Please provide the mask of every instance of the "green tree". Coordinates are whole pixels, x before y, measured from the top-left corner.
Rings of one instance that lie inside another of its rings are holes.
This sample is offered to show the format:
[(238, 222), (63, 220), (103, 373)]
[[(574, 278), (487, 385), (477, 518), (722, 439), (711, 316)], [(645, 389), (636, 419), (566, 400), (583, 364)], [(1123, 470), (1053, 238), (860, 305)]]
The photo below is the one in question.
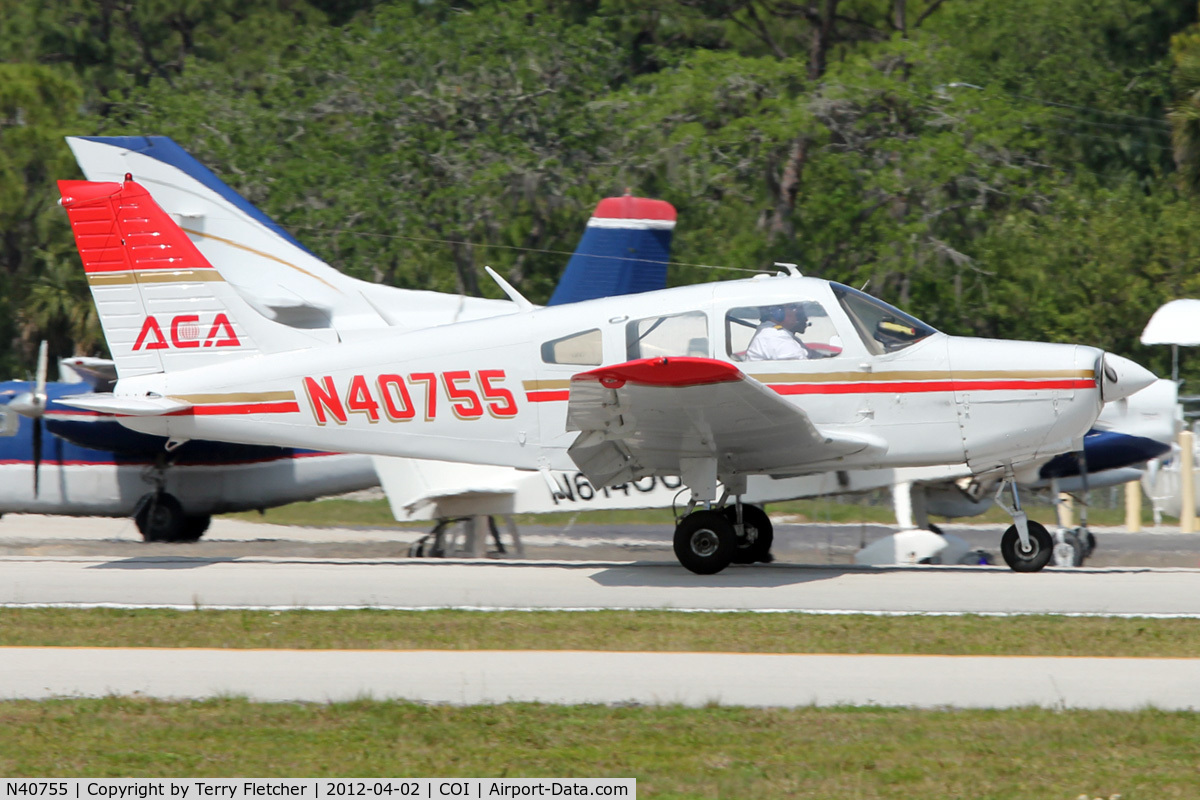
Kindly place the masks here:
[[(23, 319), (20, 329), (15, 325), (30, 282), (45, 270), (48, 254), (73, 250), (65, 216), (57, 205), (58, 194), (53, 180), (78, 176), (78, 170), (62, 142), (62, 136), (77, 126), (79, 117), (74, 114), (82, 92), (79, 87), (63, 70), (24, 64), (0, 64), (0, 324), (4, 343), (0, 348), (0, 367), (12, 375), (23, 365), (30, 363), (39, 339), (50, 338), (63, 348), (56, 355), (68, 354), (71, 348), (54, 325), (44, 328)], [(92, 302), (86, 289), (74, 297), (75, 304), (88, 307)]]
[[(443, 25), (430, 25), (430, 12), (392, 6), (345, 27), (310, 38), (304, 53), (276, 53), (272, 68), (257, 75), (229, 75), (217, 65), (194, 63), (174, 86), (157, 80), (134, 100), (120, 104), (114, 133), (153, 128), (174, 137), (251, 199), (290, 226), (322, 256), (351, 275), (402, 285), (477, 293), (484, 290), (477, 274), (484, 262), (514, 274), (518, 285), (544, 300), (562, 267), (562, 256), (536, 254), (536, 250), (569, 250), (592, 204), (618, 186), (608, 174), (600, 191), (592, 182), (608, 167), (604, 143), (607, 122), (588, 107), (621, 73), (620, 58), (599, 30), (524, 15), (516, 3), (452, 15)], [(497, 246), (482, 255), (476, 242)]]

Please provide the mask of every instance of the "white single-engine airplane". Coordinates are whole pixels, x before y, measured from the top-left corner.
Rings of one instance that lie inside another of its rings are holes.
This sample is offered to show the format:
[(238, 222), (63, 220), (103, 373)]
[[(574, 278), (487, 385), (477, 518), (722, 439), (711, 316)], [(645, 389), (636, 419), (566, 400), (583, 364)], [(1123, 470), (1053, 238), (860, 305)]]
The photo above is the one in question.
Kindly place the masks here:
[[(1004, 468), (1075, 448), (1106, 402), (1120, 399), (1153, 381), (1154, 375), (1126, 359), (1086, 346), (953, 338), (870, 296), (840, 284), (792, 275), (696, 285), (537, 309), (493, 273), (519, 310), (515, 313), (412, 331), (382, 331), (367, 341), (338, 341), (335, 331), (294, 329), (265, 318), (240, 297), (142, 187), (127, 176), (123, 183), (59, 182), (119, 378), (111, 398), (78, 398), (75, 406), (120, 414), (124, 425), (180, 443), (197, 438), (492, 464), (543, 471), (579, 468), (595, 486), (608, 486), (652, 475), (680, 475), (692, 493), (691, 505), (674, 532), (675, 555), (693, 573), (717, 573), (754, 542), (741, 497), (748, 474), (797, 475), (835, 469), (962, 463), (975, 472)], [(815, 328), (805, 336), (810, 358), (742, 363), (753, 335), (786, 305), (801, 304)], [(1007, 564), (1020, 572), (1041, 569), (1049, 559), (1053, 542), (1044, 527), (1027, 520), (1013, 491), (1013, 522), (1000, 544)]]

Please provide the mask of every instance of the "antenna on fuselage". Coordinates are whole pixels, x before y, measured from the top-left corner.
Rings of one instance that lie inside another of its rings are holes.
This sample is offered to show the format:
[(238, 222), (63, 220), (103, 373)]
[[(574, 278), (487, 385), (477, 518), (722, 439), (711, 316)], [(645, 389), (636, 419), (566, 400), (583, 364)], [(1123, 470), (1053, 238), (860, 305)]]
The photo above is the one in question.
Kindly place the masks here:
[[(799, 270), (797, 264), (788, 262), (774, 262), (774, 266), (784, 271), (791, 277), (803, 277), (802, 273)], [(782, 271), (780, 275), (785, 274)]]
[(504, 279), (489, 266), (485, 266), (485, 270), (496, 282), (505, 293), (518, 307), (520, 311), (524, 312), (534, 310), (535, 306), (522, 295)]

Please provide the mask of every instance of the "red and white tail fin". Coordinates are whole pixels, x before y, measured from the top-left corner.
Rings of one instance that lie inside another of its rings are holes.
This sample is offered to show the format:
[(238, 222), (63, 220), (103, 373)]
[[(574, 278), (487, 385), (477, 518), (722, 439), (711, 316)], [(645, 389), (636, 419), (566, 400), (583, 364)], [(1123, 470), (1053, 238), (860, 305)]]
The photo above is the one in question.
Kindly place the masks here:
[(176, 223), (162, 210), (146, 190), (127, 176), (124, 183), (73, 181), (58, 182), (97, 309), (119, 377), (188, 369), (254, 355), (302, 349), (322, 343), (327, 338), (270, 321), (250, 307), (225, 281), (219, 270), (207, 261)]

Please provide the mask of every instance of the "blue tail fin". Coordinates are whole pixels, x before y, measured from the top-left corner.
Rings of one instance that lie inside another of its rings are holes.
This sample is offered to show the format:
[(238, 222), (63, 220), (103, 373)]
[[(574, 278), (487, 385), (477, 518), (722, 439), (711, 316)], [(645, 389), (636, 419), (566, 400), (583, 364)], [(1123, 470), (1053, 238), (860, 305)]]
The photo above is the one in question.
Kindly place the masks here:
[(548, 304), (555, 305), (611, 296), (637, 293), (664, 288), (676, 213), (672, 205), (664, 201), (626, 195), (603, 199), (598, 205)]

